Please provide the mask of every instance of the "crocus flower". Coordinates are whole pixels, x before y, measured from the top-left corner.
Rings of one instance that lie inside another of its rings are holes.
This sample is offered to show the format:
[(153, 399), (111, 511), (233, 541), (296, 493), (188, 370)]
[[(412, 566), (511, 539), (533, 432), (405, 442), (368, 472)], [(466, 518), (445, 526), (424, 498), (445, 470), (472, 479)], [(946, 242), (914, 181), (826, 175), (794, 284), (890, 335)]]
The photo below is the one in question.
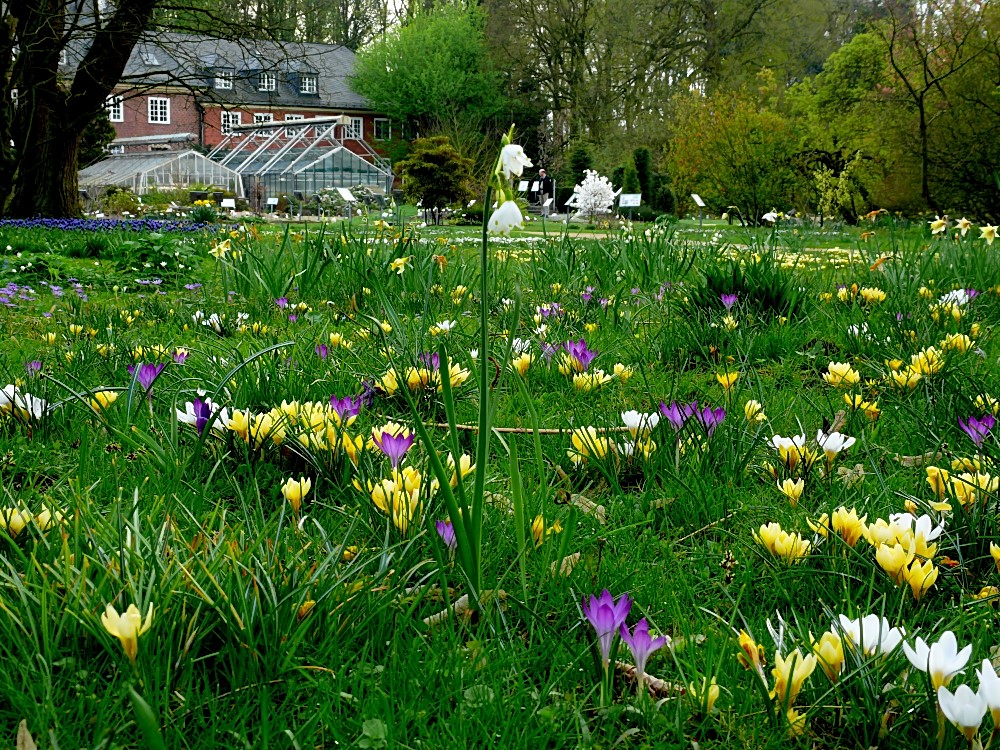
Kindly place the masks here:
[(457, 540), (455, 532), (450, 520), (440, 520), (435, 523), (437, 533), (449, 551), (449, 553), (454, 553), (457, 547)]
[(152, 623), (153, 605), (149, 606), (145, 619), (143, 619), (141, 613), (134, 603), (129, 605), (128, 609), (120, 615), (112, 604), (108, 604), (105, 611), (101, 617), (101, 621), (107, 632), (120, 640), (127, 656), (134, 666), (137, 654), (137, 641), (139, 636), (148, 631)]
[(213, 425), (213, 429), (221, 433), (225, 432), (226, 426), (230, 420), (227, 408), (220, 409), (208, 397), (203, 400), (199, 397), (192, 402), (186, 402), (184, 411), (175, 408), (176, 416), (178, 421), (195, 427), (200, 436), (214, 413), (219, 412), (218, 417)]
[(625, 621), (632, 605), (632, 600), (625, 594), (615, 600), (607, 589), (603, 589), (599, 598), (591, 595), (589, 602), (584, 598), (583, 605), (583, 612), (597, 633), (603, 668), (607, 671), (610, 663), (610, 654), (616, 633)]
[(288, 307), (289, 303), (288, 299), (285, 297), (280, 297), (275, 300), (275, 304), (279, 309), (283, 309)]
[(721, 294), (721, 301), (727, 311), (731, 310), (736, 303), (738, 299), (738, 294)]
[(914, 668), (927, 673), (935, 691), (948, 685), (953, 677), (962, 672), (967, 664), (972, 652), (971, 643), (959, 652), (956, 637), (952, 631), (945, 631), (935, 643), (929, 645), (920, 638), (916, 638), (914, 648), (904, 641), (903, 646), (904, 653)]
[(619, 627), (619, 632), (623, 641), (628, 647), (632, 655), (638, 676), (638, 681), (640, 692), (644, 681), (646, 664), (650, 655), (668, 642), (668, 636), (661, 636), (654, 639), (650, 637), (648, 621), (643, 617), (635, 626), (631, 634), (623, 621)]
[(987, 709), (987, 702), (979, 693), (973, 692), (969, 686), (964, 684), (959, 686), (953, 695), (945, 686), (940, 686), (937, 690), (938, 703), (943, 714), (963, 735), (971, 746), (979, 730)]
[(302, 501), (311, 489), (311, 479), (307, 478), (301, 478), (297, 480), (289, 477), (281, 487), (282, 494), (292, 507), (293, 511), (296, 515), (299, 513)]
[(404, 428), (394, 423), (390, 423), (380, 430), (373, 430), (373, 440), (377, 447), (390, 459), (393, 469), (397, 468), (399, 463), (414, 442), (414, 435)]
[(993, 719), (994, 727), (1000, 727), (1000, 679), (989, 659), (984, 659), (981, 666), (976, 672), (980, 685), (979, 693), (985, 701), (991, 713)]
[(978, 448), (982, 447), (984, 441), (996, 423), (993, 414), (985, 414), (980, 419), (970, 416), (966, 422), (961, 419), (957, 420), (960, 427), (970, 438)]
[(343, 398), (339, 398), (334, 394), (330, 399), (330, 406), (336, 415), (340, 424), (348, 423), (359, 414), (362, 404), (362, 396), (347, 396)]
[[(151, 390), (154, 383), (166, 366), (162, 364), (143, 364), (139, 365), (129, 365), (127, 368), (130, 376), (135, 376), (138, 382), (147, 393), (151, 395)], [(136, 369), (138, 366), (138, 373), (136, 376)]]
[(838, 621), (832, 629), (840, 631), (847, 640), (860, 649), (865, 656), (871, 656), (875, 654), (888, 654), (895, 650), (903, 641), (905, 633), (901, 628), (891, 627), (887, 619), (874, 614), (870, 614), (852, 621), (845, 615), (839, 615)]
[(660, 404), (660, 411), (675, 431), (680, 431), (683, 427), (687, 420), (697, 408), (697, 402), (684, 406), (679, 405), (675, 400), (669, 406), (662, 402)]
[(25, 363), (25, 369), (28, 376), (32, 377), (36, 375), (41, 371), (42, 367), (42, 362), (37, 360), (33, 360)]
[(586, 371), (589, 366), (597, 355), (597, 352), (589, 350), (584, 339), (577, 341), (567, 341), (563, 345), (570, 358), (576, 361), (570, 363), (573, 369), (579, 372)]
[(726, 413), (725, 409), (721, 407), (714, 409), (707, 406), (700, 410), (694, 410), (694, 417), (705, 430), (708, 437), (712, 436), (717, 426), (721, 424), (724, 420)]

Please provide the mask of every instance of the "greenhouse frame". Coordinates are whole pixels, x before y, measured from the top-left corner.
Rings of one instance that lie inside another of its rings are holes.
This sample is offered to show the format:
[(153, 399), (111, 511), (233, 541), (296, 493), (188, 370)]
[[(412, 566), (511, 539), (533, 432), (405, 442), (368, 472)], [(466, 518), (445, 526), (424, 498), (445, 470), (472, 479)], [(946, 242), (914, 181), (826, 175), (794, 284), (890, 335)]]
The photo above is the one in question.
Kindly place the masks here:
[(233, 193), (237, 197), (244, 197), (242, 181), (236, 171), (193, 150), (183, 151), (164, 151), (118, 154), (109, 157), (80, 171), (79, 184), (82, 189), (97, 193), (111, 185), (128, 188), (138, 196), (155, 190), (191, 188), (197, 186), (210, 186)]
[(287, 122), (261, 123), (232, 127), (231, 132), (208, 156), (221, 165), (235, 170), (243, 179), (245, 192), (249, 195), (257, 183), (266, 197), (299, 194), (299, 199), (306, 199), (326, 189), (364, 186), (384, 195), (391, 194), (394, 177), (388, 162), (362, 140), (351, 137), (347, 128), (350, 120), (343, 117), (329, 117)]

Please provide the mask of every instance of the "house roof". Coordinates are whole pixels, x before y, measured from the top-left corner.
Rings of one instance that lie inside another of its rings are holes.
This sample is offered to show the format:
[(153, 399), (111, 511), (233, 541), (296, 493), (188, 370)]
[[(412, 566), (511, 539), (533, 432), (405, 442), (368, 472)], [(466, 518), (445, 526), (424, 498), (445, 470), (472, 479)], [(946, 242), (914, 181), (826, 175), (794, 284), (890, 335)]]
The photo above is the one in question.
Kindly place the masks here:
[[(178, 84), (187, 85), (200, 91), (203, 100), (227, 106), (314, 107), (348, 110), (372, 110), (366, 100), (350, 88), (348, 80), (354, 69), (355, 53), (344, 46), (313, 43), (281, 42), (258, 40), (223, 40), (205, 36), (176, 33), (145, 34), (134, 49), (123, 74), (122, 85), (144, 86)], [(213, 85), (216, 73), (226, 71), (233, 73), (233, 88), (216, 90)], [(301, 77), (314, 74), (317, 79), (317, 94), (301, 94)], [(260, 91), (258, 84), (261, 72), (274, 74), (275, 91)]]

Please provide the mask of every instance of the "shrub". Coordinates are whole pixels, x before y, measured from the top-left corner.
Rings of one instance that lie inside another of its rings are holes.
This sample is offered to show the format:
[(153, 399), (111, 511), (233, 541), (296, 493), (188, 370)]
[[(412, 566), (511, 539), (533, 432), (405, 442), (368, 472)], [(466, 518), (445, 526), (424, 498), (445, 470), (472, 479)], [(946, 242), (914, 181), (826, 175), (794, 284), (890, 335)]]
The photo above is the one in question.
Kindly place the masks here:
[(472, 184), (472, 161), (462, 156), (445, 135), (414, 140), (408, 159), (396, 163), (397, 170), (403, 181), (404, 196), (409, 202), (421, 204), (425, 207), (441, 207), (458, 202), (464, 202), (473, 197)]

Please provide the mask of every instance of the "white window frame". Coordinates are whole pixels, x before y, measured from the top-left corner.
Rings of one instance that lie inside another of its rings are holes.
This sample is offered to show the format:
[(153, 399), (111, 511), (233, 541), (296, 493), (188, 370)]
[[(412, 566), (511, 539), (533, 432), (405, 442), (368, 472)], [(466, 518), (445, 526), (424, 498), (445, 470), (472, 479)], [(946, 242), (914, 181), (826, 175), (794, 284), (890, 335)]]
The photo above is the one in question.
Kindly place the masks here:
[[(388, 141), (392, 139), (392, 135), (391, 122), (390, 118), (374, 118), (373, 138), (377, 141)], [(379, 137), (379, 123), (386, 123), (386, 133), (385, 137)]]
[(122, 144), (109, 144), (107, 148), (107, 152), (112, 155), (121, 154), (125, 154), (125, 146)]
[(300, 79), (299, 93), (305, 95), (314, 95), (318, 93), (318, 76), (314, 74), (303, 74)]
[(67, 55), (67, 51), (63, 48), (59, 53), (59, 58), (58, 65), (66, 65), (68, 61)]
[(214, 89), (219, 90), (232, 90), (234, 86), (234, 71), (217, 71), (214, 76), (213, 85)]
[(350, 124), (345, 127), (344, 135), (345, 139), (350, 139), (363, 140), (364, 132), (364, 117), (350, 117)]
[(12, 103), (13, 108), (18, 106), (18, 100), (19, 92), (17, 88), (12, 88), (10, 91), (10, 96)]
[(220, 130), (223, 135), (228, 135), (232, 134), (232, 127), (242, 125), (242, 112), (227, 111), (223, 110), (220, 115)]
[(258, 91), (267, 92), (272, 92), (276, 91), (277, 85), (277, 81), (276, 74), (269, 72), (261, 72), (258, 77)]
[[(284, 114), (284, 122), (296, 122), (306, 120), (305, 115), (299, 114)], [(286, 127), (283, 135), (287, 138), (293, 138), (304, 128), (298, 127), (290, 128)]]
[[(267, 112), (255, 112), (253, 115), (255, 125), (260, 124), (272, 124), (274, 121), (274, 117), (273, 113)], [(255, 135), (259, 139), (268, 139), (273, 133), (273, 131), (266, 131)]]
[(113, 123), (119, 123), (124, 122), (124, 101), (122, 96), (118, 95), (112, 95), (107, 98), (105, 106), (107, 111), (109, 121)]
[(147, 101), (148, 124), (164, 124), (169, 125), (171, 121), (170, 116), (170, 97), (148, 96)]
[(140, 56), (143, 64), (149, 66), (154, 66), (159, 65), (159, 61), (155, 51), (147, 49), (141, 50)]

